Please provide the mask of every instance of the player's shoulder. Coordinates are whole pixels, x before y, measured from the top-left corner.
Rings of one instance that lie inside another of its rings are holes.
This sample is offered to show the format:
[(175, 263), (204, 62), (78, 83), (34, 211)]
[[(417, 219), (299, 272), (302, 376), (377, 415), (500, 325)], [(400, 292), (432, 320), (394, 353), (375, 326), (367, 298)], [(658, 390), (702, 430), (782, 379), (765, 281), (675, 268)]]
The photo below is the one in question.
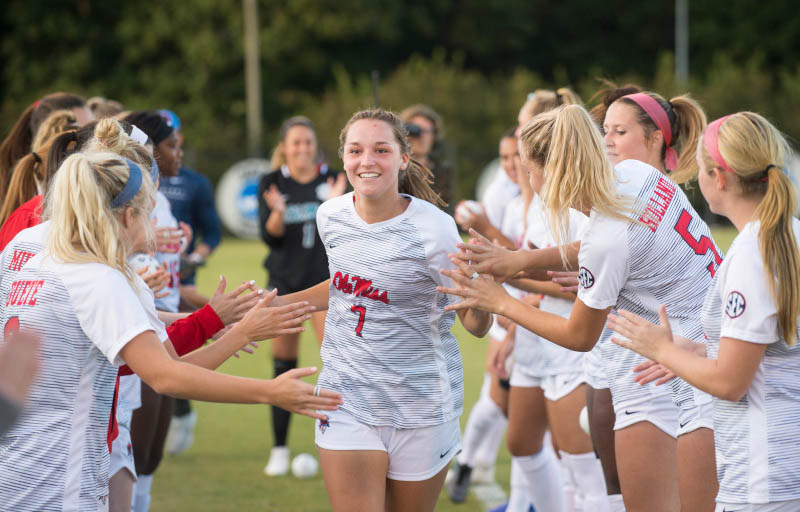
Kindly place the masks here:
[(618, 185), (618, 190), (621, 194), (636, 197), (647, 183), (655, 177), (663, 177), (662, 173), (654, 167), (642, 161), (632, 159), (628, 159), (618, 163), (614, 167), (617, 175)]
[(412, 196), (408, 196), (411, 200), (409, 207), (409, 215), (414, 218), (423, 220), (423, 222), (435, 223), (437, 225), (455, 226), (455, 220), (448, 214), (435, 205), (425, 200)]
[(318, 207), (318, 214), (329, 215), (337, 211), (343, 210), (349, 207), (353, 202), (354, 192), (349, 192), (325, 201)]

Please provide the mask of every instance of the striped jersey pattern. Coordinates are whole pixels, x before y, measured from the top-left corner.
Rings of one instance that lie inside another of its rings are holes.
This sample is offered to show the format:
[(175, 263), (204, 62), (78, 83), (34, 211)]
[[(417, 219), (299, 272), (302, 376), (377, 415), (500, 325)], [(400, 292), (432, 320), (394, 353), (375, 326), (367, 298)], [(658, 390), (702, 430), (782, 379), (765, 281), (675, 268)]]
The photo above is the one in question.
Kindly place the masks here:
[[(631, 217), (637, 222), (628, 222), (603, 216), (592, 210), (589, 226), (583, 238), (579, 255), (579, 297), (587, 306), (597, 309), (612, 307), (617, 310), (627, 310), (658, 324), (658, 310), (661, 304), (666, 305), (673, 332), (698, 342), (704, 341), (699, 314), (705, 294), (722, 259), (722, 253), (714, 243), (709, 229), (693, 208), (681, 188), (653, 167), (637, 160), (626, 160), (616, 166), (618, 177), (618, 193), (634, 200)], [(614, 403), (644, 404), (652, 396), (663, 393), (653, 382), (643, 387), (634, 382), (633, 368), (645, 360), (642, 356), (614, 344), (608, 339), (601, 339), (600, 350)], [(711, 398), (678, 379), (670, 381), (673, 401), (682, 409), (689, 409), (700, 403), (707, 403)]]
[(139, 299), (121, 273), (101, 264), (59, 264), (46, 253), (40, 253), (29, 260), (13, 278), (9, 293), (2, 297), (3, 306), (0, 318), (4, 327), (3, 334), (22, 328), (38, 332), (42, 337), (39, 372), (28, 395), (25, 409), (19, 420), (0, 440), (0, 503), (4, 509), (21, 512), (47, 510), (97, 510), (107, 508), (109, 457), (106, 439), (117, 371), (114, 365), (120, 363), (119, 350), (136, 335), (152, 328)]
[[(518, 325), (514, 355), (515, 361), (527, 373), (537, 377), (582, 372), (584, 353), (570, 350), (550, 342)], [(546, 248), (557, 244), (548, 224), (540, 198), (537, 194), (532, 201), (527, 215), (528, 223), (523, 246), (527, 248), (527, 243), (531, 242), (538, 248)], [(541, 301), (539, 309), (565, 318), (569, 318), (574, 302), (569, 300), (545, 295)], [(571, 209), (569, 239), (565, 243), (580, 239), (583, 230), (589, 219), (579, 212)]]
[(463, 405), (463, 375), (461, 357), (456, 339), (450, 332), (456, 316), (454, 312), (445, 312), (444, 308), (452, 299), (434, 290), (437, 285), (451, 286), (451, 281), (440, 274), (439, 269), (453, 267), (446, 254), (454, 252), (460, 239), (453, 219), (430, 203), (408, 196), (410, 203), (404, 213), (386, 221), (367, 225), (355, 210), (353, 192), (324, 202), (317, 211), (318, 230), (327, 253), (331, 278), (329, 304), (321, 352), (323, 366), (318, 385), (341, 392), (344, 403), (340, 408), (367, 425), (416, 428), (441, 424), (460, 416)]
[[(745, 395), (737, 402), (714, 398), (714, 426), (718, 478), (720, 486), (717, 500), (721, 502), (758, 504), (800, 499), (800, 475), (797, 470), (800, 464), (800, 345), (789, 347), (778, 331), (775, 305), (765, 279), (758, 240), (758, 222), (747, 225), (734, 241), (705, 299), (702, 317), (703, 328), (708, 340), (708, 358), (718, 357), (720, 338), (724, 337), (768, 345), (764, 356)], [(794, 219), (795, 238), (800, 241), (800, 221)]]
[[(155, 252), (155, 258), (160, 265), (166, 263), (170, 277), (170, 281), (167, 287), (161, 290), (169, 295), (155, 299), (156, 307), (162, 311), (177, 312), (179, 308), (180, 298), (180, 288), (179, 290), (180, 278), (179, 274), (180, 268), (180, 255), (178, 252), (172, 253)], [(170, 203), (164, 194), (159, 191), (156, 195), (156, 204), (150, 218), (155, 220), (155, 226), (159, 228), (163, 227), (178, 228), (178, 222), (172, 213)]]

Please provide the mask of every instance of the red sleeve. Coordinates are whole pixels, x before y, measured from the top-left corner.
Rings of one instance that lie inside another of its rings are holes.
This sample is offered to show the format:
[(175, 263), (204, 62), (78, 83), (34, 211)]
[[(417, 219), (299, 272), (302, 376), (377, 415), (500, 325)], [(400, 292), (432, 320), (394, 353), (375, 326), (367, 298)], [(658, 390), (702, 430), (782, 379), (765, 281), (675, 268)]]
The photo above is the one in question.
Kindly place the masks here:
[(28, 228), (40, 224), (42, 196), (40, 195), (28, 201), (12, 212), (0, 230), (0, 251), (21, 231)]
[[(180, 356), (187, 354), (203, 346), (207, 340), (224, 327), (224, 325), (211, 306), (206, 305), (197, 311), (182, 319), (176, 321), (166, 328), (167, 334), (175, 349), (176, 353)], [(134, 374), (126, 364), (119, 369), (122, 376)]]

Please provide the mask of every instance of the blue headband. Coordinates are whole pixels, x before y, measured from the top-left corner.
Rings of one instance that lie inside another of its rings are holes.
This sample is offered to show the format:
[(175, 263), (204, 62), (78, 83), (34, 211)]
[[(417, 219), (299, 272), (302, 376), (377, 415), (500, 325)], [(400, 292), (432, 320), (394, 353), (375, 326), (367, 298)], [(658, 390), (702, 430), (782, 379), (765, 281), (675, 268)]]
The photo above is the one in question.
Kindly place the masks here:
[(129, 169), (129, 175), (128, 180), (122, 190), (111, 200), (111, 208), (117, 208), (125, 204), (133, 198), (141, 188), (143, 179), (141, 170), (138, 165), (125, 157), (125, 161)]

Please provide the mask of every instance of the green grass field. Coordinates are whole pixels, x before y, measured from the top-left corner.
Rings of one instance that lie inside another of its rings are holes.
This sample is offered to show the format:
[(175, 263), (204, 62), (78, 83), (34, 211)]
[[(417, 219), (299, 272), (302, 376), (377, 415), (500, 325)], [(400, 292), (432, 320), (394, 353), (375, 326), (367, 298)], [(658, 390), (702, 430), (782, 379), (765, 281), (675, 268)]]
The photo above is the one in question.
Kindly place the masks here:
[[(191, 511), (195, 512), (232, 510), (251, 511), (311, 512), (329, 510), (328, 500), (321, 477), (300, 481), (291, 476), (268, 479), (263, 473), (271, 444), (270, 411), (268, 406), (216, 404), (193, 402), (199, 417), (194, 445), (188, 452), (174, 457), (166, 455), (154, 479), (152, 511)], [(232, 285), (247, 279), (254, 279), (261, 284), (266, 283), (266, 273), (261, 264), (266, 251), (260, 242), (226, 239), (199, 274), (199, 288), (209, 294), (215, 289), (219, 274), (223, 273)], [(473, 404), (477, 399), (482, 380), (486, 346), (484, 342), (471, 336), (457, 322), (454, 331), (459, 340), (464, 362), (465, 384), (465, 409), (462, 419), (462, 428)], [(263, 343), (254, 355), (244, 355), (239, 359), (232, 359), (220, 368), (222, 372), (243, 376), (265, 378), (273, 376), (269, 343)], [(293, 455), (305, 452), (315, 455), (313, 422), (310, 418), (295, 416), (291, 425), (289, 445)], [(310, 330), (302, 337), (300, 362), (302, 366), (322, 366), (314, 333)], [(444, 492), (436, 509), (443, 511), (477, 512), (482, 510), (481, 504), (472, 496), (463, 505), (452, 505)], [(507, 490), (511, 458), (503, 445), (498, 458), (496, 476), (498, 483)], [(714, 231), (716, 241), (725, 251), (735, 235), (732, 228), (721, 228)]]

